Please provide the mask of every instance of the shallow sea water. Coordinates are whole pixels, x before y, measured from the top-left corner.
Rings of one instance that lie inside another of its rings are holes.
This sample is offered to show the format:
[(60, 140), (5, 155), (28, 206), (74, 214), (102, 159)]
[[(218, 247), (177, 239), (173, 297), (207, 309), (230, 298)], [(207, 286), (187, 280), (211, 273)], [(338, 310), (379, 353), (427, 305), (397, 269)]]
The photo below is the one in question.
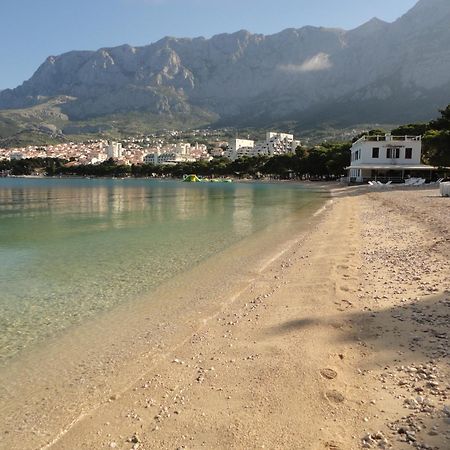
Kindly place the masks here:
[(318, 193), (293, 184), (218, 184), (189, 184), (176, 181), (73, 179), (10, 179), (0, 179), (0, 364), (4, 365), (23, 350), (45, 342), (77, 324), (120, 305), (130, 303), (150, 292), (162, 283), (206, 260), (214, 264), (214, 255), (273, 224), (295, 216), (317, 203)]

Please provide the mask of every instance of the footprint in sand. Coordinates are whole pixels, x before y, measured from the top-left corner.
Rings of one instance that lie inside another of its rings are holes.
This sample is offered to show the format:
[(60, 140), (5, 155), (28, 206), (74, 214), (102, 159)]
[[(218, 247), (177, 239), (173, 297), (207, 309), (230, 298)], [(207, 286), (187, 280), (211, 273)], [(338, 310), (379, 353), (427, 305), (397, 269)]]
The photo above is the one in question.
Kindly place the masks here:
[(326, 392), (326, 394), (325, 395), (328, 400), (334, 403), (342, 403), (345, 399), (344, 395), (338, 391), (334, 390), (333, 390)]
[(326, 442), (325, 444), (325, 448), (331, 450), (341, 450), (340, 444), (335, 442)]
[(336, 378), (337, 377), (337, 373), (335, 370), (328, 368), (324, 368), (326, 369), (321, 369), (320, 372), (321, 376), (327, 379), (331, 380)]

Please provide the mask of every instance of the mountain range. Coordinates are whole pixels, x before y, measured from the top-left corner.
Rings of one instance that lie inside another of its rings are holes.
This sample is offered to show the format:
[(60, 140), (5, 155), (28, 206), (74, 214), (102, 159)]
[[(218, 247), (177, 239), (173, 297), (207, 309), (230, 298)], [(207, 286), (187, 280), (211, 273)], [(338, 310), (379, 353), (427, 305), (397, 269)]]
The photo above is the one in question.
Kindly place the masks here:
[[(75, 132), (100, 124), (105, 127), (112, 122), (141, 115), (163, 126), (176, 120), (182, 125), (207, 124), (241, 127), (253, 126), (264, 127), (287, 122), (298, 129), (318, 127), (326, 124), (338, 127), (367, 123), (399, 123), (429, 119), (437, 115), (437, 110), (450, 102), (450, 0), (420, 0), (412, 9), (391, 24), (375, 18), (353, 30), (305, 26), (298, 29), (290, 29), (268, 36), (241, 31), (231, 34), (220, 34), (208, 39), (166, 37), (155, 43), (140, 47), (125, 45), (93, 51), (73, 51), (57, 56), (49, 56), (29, 80), (14, 89), (0, 91), (0, 135), (14, 131), (14, 114), (23, 117), (24, 110), (31, 118), (38, 111), (38, 122)], [(5, 125), (9, 119), (11, 128)]]

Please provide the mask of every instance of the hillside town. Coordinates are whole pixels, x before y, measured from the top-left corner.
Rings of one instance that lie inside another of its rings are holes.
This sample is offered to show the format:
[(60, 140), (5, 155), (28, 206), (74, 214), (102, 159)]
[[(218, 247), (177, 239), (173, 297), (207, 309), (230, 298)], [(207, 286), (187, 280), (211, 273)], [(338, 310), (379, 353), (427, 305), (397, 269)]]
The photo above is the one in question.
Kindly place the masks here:
[(63, 160), (68, 160), (68, 165), (95, 165), (111, 159), (122, 165), (136, 165), (145, 164), (162, 165), (201, 161), (210, 161), (214, 158), (227, 158), (232, 161), (245, 157), (251, 157), (263, 155), (270, 157), (285, 154), (292, 154), (300, 144), (300, 140), (295, 140), (292, 134), (273, 132), (267, 132), (264, 140), (255, 140), (236, 138), (227, 141), (197, 129), (186, 140), (179, 136), (179, 132), (171, 132), (165, 135), (152, 135), (141, 138), (130, 138), (117, 142), (104, 139), (94, 140), (81, 143), (69, 142), (50, 145), (30, 146), (18, 148), (0, 148), (0, 160), (18, 160), (30, 158), (57, 158)]

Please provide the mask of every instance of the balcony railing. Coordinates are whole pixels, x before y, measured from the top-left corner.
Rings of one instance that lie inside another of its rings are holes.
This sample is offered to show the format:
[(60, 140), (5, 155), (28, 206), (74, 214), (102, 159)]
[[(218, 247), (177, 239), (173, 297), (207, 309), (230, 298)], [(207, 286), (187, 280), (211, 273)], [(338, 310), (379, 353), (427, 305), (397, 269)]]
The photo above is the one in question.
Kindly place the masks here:
[(420, 136), (412, 136), (408, 135), (400, 136), (395, 136), (391, 135), (387, 134), (389, 135), (377, 135), (369, 136), (367, 135), (363, 136), (354, 143), (368, 141), (372, 142), (385, 141), (421, 141), (422, 137)]

